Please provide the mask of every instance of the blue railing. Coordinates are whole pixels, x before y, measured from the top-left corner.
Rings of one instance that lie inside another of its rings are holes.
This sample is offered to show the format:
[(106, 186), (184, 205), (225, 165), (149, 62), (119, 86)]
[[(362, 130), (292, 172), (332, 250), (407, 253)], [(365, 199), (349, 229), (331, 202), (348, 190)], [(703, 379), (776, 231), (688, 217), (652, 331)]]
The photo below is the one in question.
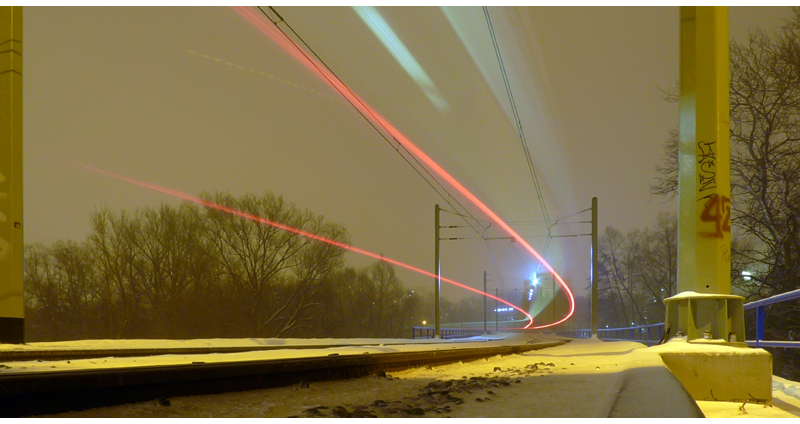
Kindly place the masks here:
[[(612, 341), (632, 341), (641, 342), (650, 345), (657, 344), (660, 340), (663, 334), (664, 323), (652, 324), (637, 326), (618, 328), (604, 328), (598, 329), (598, 337), (603, 340)], [(556, 334), (567, 337), (582, 338), (591, 338), (591, 330), (587, 329), (578, 329), (580, 330), (557, 331)]]
[(756, 309), (756, 340), (747, 340), (748, 345), (755, 347), (770, 347), (793, 348), (800, 348), (800, 342), (794, 341), (768, 341), (764, 340), (765, 334), (764, 328), (765, 324), (766, 312), (765, 307), (769, 305), (791, 300), (800, 299), (800, 289), (778, 295), (744, 304), (744, 310)]
[(615, 341), (635, 341), (644, 343), (648, 345), (653, 345), (658, 343), (662, 337), (664, 329), (664, 323), (651, 324), (620, 328), (612, 328), (598, 329), (598, 337), (604, 340)]
[[(619, 328), (604, 328), (598, 329), (598, 337), (603, 340), (612, 341), (634, 341), (643, 343), (649, 345), (657, 344), (663, 336), (664, 323), (659, 323), (655, 324), (651, 324)], [(577, 338), (587, 338), (591, 337), (591, 330), (587, 329), (579, 329), (581, 330), (561, 331), (556, 332), (558, 335)]]
[[(766, 306), (792, 300), (800, 299), (800, 289), (744, 304), (744, 310), (756, 309), (756, 340), (746, 340), (747, 344), (754, 347), (800, 348), (800, 341), (772, 341), (764, 340), (765, 330)], [(598, 338), (611, 341), (639, 341), (648, 344), (655, 344), (659, 342), (663, 334), (664, 323), (621, 328), (598, 329)], [(591, 337), (591, 331), (587, 329), (560, 331), (556, 334), (568, 337), (587, 338)], [(653, 328), (657, 328), (658, 338), (653, 339)], [(645, 328), (647, 332), (647, 339), (642, 338)]]
[[(483, 335), (484, 333), (482, 329), (472, 329), (450, 328), (440, 328), (441, 338), (446, 339), (464, 338)], [(412, 339), (427, 338), (434, 338), (435, 334), (435, 329), (432, 327), (416, 327), (412, 327)]]

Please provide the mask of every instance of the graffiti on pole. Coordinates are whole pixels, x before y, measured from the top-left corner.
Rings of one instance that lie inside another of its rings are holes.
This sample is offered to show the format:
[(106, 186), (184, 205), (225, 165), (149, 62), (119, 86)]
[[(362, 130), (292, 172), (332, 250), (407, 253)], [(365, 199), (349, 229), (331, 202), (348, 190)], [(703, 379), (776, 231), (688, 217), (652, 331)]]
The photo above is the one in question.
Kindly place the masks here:
[(697, 168), (698, 176), (698, 190), (699, 196), (698, 201), (712, 199), (716, 194), (717, 187), (716, 170), (716, 157), (715, 146), (716, 142), (708, 142), (700, 141), (696, 144), (698, 148), (697, 153), (698, 164)]

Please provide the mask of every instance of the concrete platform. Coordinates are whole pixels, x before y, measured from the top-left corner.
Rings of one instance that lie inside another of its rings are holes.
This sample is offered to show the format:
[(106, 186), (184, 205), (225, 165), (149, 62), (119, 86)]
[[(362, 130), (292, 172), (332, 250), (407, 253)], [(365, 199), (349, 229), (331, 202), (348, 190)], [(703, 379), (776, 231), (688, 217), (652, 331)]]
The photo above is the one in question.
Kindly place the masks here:
[(688, 342), (684, 339), (673, 339), (664, 345), (649, 348), (659, 354), (672, 373), (683, 385), (695, 400), (706, 401), (744, 402), (768, 405), (772, 403), (772, 355), (763, 349), (757, 349), (746, 347), (735, 347), (711, 343), (695, 342)]
[[(344, 347), (319, 346), (315, 349), (293, 349), (207, 355), (163, 355), (146, 357), (6, 362), (6, 368), (0, 367), (0, 375), (61, 374), (113, 368), (133, 370), (164, 365), (189, 369), (193, 375), (216, 364), (232, 367), (242, 367), (257, 361), (265, 366), (297, 360), (345, 362), (359, 360), (379, 361), (384, 355), (422, 353), (439, 355), (461, 349), (492, 345), (517, 347), (548, 344), (554, 347), (537, 350), (520, 349), (507, 356), (497, 355), (476, 360), (466, 359), (449, 365), (417, 366), (405, 371), (391, 373), (396, 379), (369, 377), (311, 383), (308, 394), (319, 393), (320, 399), (301, 400), (297, 385), (244, 392), (240, 395), (226, 394), (221, 398), (173, 393), (160, 393), (155, 397), (172, 397), (172, 408), (152, 408), (152, 402), (68, 413), (61, 416), (141, 416), (131, 411), (146, 411), (142, 416), (195, 416), (202, 410), (209, 416), (263, 416), (286, 417), (300, 413), (312, 403), (322, 405), (370, 404), (377, 399), (405, 401), (408, 396), (417, 395), (424, 386), (432, 381), (478, 377), (507, 378), (512, 384), (492, 389), (491, 401), (477, 401), (477, 395), (456, 394), (465, 401), (453, 405), (448, 417), (561, 417), (568, 418), (627, 417), (690, 418), (704, 416), (694, 399), (668, 368), (657, 350), (636, 342), (606, 342), (595, 339), (586, 340), (562, 338), (550, 335), (523, 333), (498, 335), (496, 340), (424, 345), (355, 345)], [(395, 368), (385, 363), (378, 368), (389, 370)], [(554, 346), (561, 340), (570, 340), (565, 344)]]

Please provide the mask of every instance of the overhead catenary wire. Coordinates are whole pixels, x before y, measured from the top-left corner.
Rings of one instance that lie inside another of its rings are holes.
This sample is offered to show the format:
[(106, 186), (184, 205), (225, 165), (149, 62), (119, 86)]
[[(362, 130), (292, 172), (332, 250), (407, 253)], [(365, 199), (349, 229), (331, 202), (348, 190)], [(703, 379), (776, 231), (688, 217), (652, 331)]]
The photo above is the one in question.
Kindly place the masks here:
[[(483, 9), (487, 24), (507, 93), (520, 139), (526, 159), (529, 170), (547, 228), (548, 236), (551, 234), (552, 227), (543, 194), (535, 170), (521, 121), (507, 74), (494, 30), (488, 8), (484, 5)], [(550, 243), (550, 237), (547, 237), (543, 251), (543, 257), (546, 256)]]
[[(363, 104), (361, 100), (346, 86), (339, 86), (332, 84), (337, 91), (344, 96), (357, 99), (348, 101), (359, 113), (379, 134), (403, 158), (434, 190), (449, 205), (454, 209), (463, 211), (468, 215), (459, 214), (464, 221), (479, 235), (483, 237), (486, 242), (491, 258), (501, 282), (503, 281), (499, 268), (494, 257), (494, 253), (490, 243), (486, 239), (486, 228), (483, 228), (484, 234), (472, 225), (472, 222), (480, 222), (441, 184), (437, 178), (432, 175), (428, 169), (417, 160), (391, 133), (391, 137), (413, 160), (429, 176), (433, 183), (425, 177), (422, 173), (390, 140), (367, 116), (377, 119), (373, 112)], [(273, 7), (269, 9), (278, 17), (275, 21), (264, 10), (259, 7), (259, 11), (291, 42), (300, 54), (310, 61), (311, 65), (320, 71), (323, 65), (333, 78), (339, 78), (319, 56), (278, 12)], [(278, 23), (285, 25), (306, 48), (308, 52), (304, 50), (287, 35)], [(435, 187), (434, 183), (440, 187), (448, 195), (449, 199)], [(316, 57), (317, 62), (310, 60), (309, 53)], [(328, 82), (332, 82), (328, 76), (322, 75)], [(367, 111), (363, 113), (356, 104)], [(454, 201), (460, 208), (456, 207), (453, 203)]]
[[(400, 143), (396, 140), (393, 144), (386, 135), (362, 111), (349, 101), (351, 105), (400, 156), (409, 164), (444, 201), (454, 209), (459, 209), (451, 203), (450, 199), (458, 205), (467, 215), (457, 214), (479, 235), (484, 235), (467, 220), (467, 216), (476, 222), (480, 221), (471, 214), (442, 184), (425, 166)], [(277, 23), (283, 23), (306, 48), (334, 77), (339, 78), (336, 74), (314, 50), (272, 6), (268, 7), (273, 14), (278, 18), (274, 20), (262, 7), (257, 6), (260, 12), (282, 33), (290, 40), (292, 39), (281, 28)], [(448, 196), (443, 195), (434, 185), (408, 158), (409, 156)], [(308, 58), (306, 52), (295, 44), (298, 50), (302, 54)], [(349, 87), (344, 86), (346, 90), (353, 94)], [(314, 61), (310, 61), (314, 67), (318, 67)], [(401, 147), (405, 151), (405, 155), (400, 151)]]
[[(560, 222), (567, 219), (592, 210), (590, 207), (585, 209), (566, 216), (559, 218), (551, 222)], [(544, 221), (515, 221), (513, 222), (506, 222), (509, 224), (515, 224), (519, 225), (520, 224), (524, 225), (529, 224), (536, 224), (547, 223)], [(590, 222), (592, 221), (578, 221), (584, 223)]]
[(526, 312), (513, 305), (514, 308), (523, 312), (530, 321), (524, 328), (537, 329), (545, 328), (557, 325), (569, 319), (575, 313), (575, 300), (568, 284), (551, 265), (492, 210), (469, 190), (403, 134), (394, 126), (389, 123), (380, 113), (373, 109), (363, 100), (344, 86), (341, 80), (325, 69), (306, 52), (302, 49), (298, 43), (291, 39), (277, 26), (265, 24), (262, 14), (255, 15), (245, 7), (235, 7), (234, 10), (261, 32), (273, 40), (288, 53), (326, 82), (336, 88), (353, 105), (363, 110), (365, 114), (369, 115), (398, 142), (403, 144), (416, 156), (451, 185), (457, 191), (489, 217), (507, 233), (515, 238), (523, 248), (547, 268), (567, 296), (569, 309), (562, 319), (549, 324), (532, 327), (533, 321), (532, 317)]

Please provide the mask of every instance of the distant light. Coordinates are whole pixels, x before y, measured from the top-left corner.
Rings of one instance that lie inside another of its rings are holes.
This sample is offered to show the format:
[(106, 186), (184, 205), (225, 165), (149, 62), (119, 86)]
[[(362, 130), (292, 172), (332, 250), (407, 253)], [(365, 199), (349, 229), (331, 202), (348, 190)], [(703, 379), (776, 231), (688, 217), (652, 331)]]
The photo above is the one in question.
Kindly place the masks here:
[(742, 273), (741, 273), (743, 277), (744, 281), (750, 281), (751, 279), (752, 274), (748, 271), (742, 271)]
[(426, 321), (424, 319), (422, 322), (423, 325), (426, 325)]
[(533, 275), (532, 281), (532, 285), (535, 286), (539, 284), (539, 280), (538, 275), (539, 274), (535, 273)]

